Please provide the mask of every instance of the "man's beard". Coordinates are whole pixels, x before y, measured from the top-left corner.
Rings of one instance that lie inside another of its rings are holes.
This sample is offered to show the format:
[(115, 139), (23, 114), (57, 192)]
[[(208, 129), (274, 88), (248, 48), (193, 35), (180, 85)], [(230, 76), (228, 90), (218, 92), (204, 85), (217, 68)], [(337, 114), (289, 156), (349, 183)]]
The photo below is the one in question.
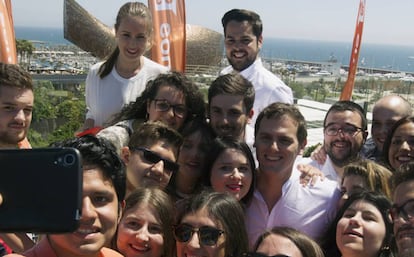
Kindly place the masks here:
[(337, 158), (334, 154), (332, 150), (332, 146), (330, 146), (329, 149), (325, 149), (327, 150), (327, 154), (331, 160), (334, 165), (338, 167), (343, 167), (348, 164), (358, 159), (359, 157), (359, 152), (357, 149), (351, 148), (350, 148), (348, 153), (344, 156), (340, 158)]
[(15, 146), (21, 141), (25, 138), (26, 134), (25, 132), (21, 137), (19, 136), (13, 136), (11, 137), (7, 132), (3, 132), (1, 133), (0, 134), (0, 145), (11, 145)]

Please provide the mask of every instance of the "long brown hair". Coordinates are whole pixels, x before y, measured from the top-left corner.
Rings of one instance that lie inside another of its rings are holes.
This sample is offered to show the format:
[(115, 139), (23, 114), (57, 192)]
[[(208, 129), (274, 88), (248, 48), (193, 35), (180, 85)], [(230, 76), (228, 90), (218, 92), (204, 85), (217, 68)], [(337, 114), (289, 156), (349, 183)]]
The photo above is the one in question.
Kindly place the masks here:
[[(152, 22), (152, 18), (151, 13), (148, 7), (144, 4), (140, 2), (128, 2), (123, 5), (119, 10), (116, 19), (115, 28), (115, 32), (117, 32), (121, 22), (124, 18), (129, 16), (136, 17), (140, 17), (145, 19), (146, 21), (147, 34), (148, 38), (147, 50), (151, 48), (152, 42), (153, 29)], [(109, 74), (113, 68), (119, 55), (119, 49), (117, 45), (114, 50), (104, 63), (100, 67), (98, 73), (101, 79)]]

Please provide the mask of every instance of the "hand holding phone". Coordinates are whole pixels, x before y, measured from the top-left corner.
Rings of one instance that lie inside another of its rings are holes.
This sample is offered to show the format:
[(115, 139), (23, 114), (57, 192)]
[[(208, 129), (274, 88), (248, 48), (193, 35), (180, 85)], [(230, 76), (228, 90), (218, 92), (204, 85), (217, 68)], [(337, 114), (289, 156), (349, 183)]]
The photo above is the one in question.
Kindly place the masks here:
[(83, 174), (79, 150), (72, 148), (40, 148), (36, 149), (0, 149), (0, 193), (2, 200), (0, 206), (0, 232), (25, 232), (54, 233), (73, 232), (78, 226), (82, 203), (82, 186)]

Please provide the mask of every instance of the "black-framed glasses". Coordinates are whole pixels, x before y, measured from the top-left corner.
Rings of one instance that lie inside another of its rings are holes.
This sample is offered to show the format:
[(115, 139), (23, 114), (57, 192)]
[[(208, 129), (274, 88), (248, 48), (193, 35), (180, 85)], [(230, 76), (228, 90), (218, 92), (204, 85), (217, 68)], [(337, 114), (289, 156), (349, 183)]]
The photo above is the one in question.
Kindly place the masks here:
[(391, 207), (390, 212), (390, 213), (392, 220), (393, 221), (397, 220), (400, 216), (401, 217), (406, 221), (408, 221), (414, 217), (414, 199), (410, 199), (400, 206), (398, 206), (395, 204)]
[(155, 107), (156, 111), (165, 112), (169, 111), (172, 107), (174, 115), (180, 118), (183, 118), (187, 113), (187, 109), (185, 105), (181, 104), (174, 105), (170, 104), (167, 100), (163, 99), (154, 99)]
[(161, 161), (163, 161), (164, 165), (164, 170), (165, 170), (171, 173), (177, 172), (179, 168), (179, 166), (177, 163), (170, 160), (166, 159), (162, 157), (156, 153), (146, 148), (140, 147), (133, 147), (132, 150), (137, 151), (141, 151), (145, 160), (153, 164), (155, 164)]
[(324, 129), (325, 134), (329, 136), (334, 136), (338, 135), (339, 132), (343, 133), (345, 135), (352, 137), (363, 130), (362, 128), (354, 126), (355, 125), (348, 125), (342, 126), (342, 127), (335, 124), (333, 124), (326, 126)]
[(290, 256), (282, 254), (278, 254), (270, 256), (257, 252), (247, 252), (249, 253), (245, 253), (244, 252), (243, 257), (290, 257)]
[(177, 241), (182, 242), (188, 242), (192, 237), (195, 232), (197, 233), (199, 240), (200, 244), (208, 246), (212, 246), (217, 244), (218, 239), (221, 235), (225, 233), (224, 231), (213, 227), (207, 226), (203, 226), (199, 228), (196, 228), (190, 225), (186, 224), (182, 224), (178, 225), (173, 228), (174, 235)]

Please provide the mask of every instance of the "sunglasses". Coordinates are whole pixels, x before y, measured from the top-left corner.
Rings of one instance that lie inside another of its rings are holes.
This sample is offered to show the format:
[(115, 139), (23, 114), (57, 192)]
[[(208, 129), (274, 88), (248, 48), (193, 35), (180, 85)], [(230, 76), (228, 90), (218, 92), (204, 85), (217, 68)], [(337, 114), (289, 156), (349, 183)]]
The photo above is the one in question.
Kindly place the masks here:
[(148, 148), (139, 147), (135, 147), (131, 149), (134, 151), (141, 151), (145, 160), (153, 164), (155, 164), (161, 161), (163, 161), (164, 165), (164, 170), (165, 170), (171, 173), (177, 172), (179, 168), (179, 165), (176, 163), (170, 160), (166, 159), (162, 157), (156, 153), (147, 149)]
[(266, 255), (258, 252), (248, 252), (250, 253), (245, 253), (244, 252), (243, 257), (290, 257), (290, 256), (282, 254), (278, 254), (271, 256)]
[(188, 242), (192, 237), (195, 232), (197, 233), (199, 240), (200, 244), (208, 246), (212, 246), (217, 244), (218, 239), (223, 233), (224, 235), (224, 231), (213, 227), (207, 226), (203, 226), (199, 228), (194, 228), (193, 226), (186, 224), (181, 224), (174, 227), (174, 235), (177, 241), (182, 242)]

